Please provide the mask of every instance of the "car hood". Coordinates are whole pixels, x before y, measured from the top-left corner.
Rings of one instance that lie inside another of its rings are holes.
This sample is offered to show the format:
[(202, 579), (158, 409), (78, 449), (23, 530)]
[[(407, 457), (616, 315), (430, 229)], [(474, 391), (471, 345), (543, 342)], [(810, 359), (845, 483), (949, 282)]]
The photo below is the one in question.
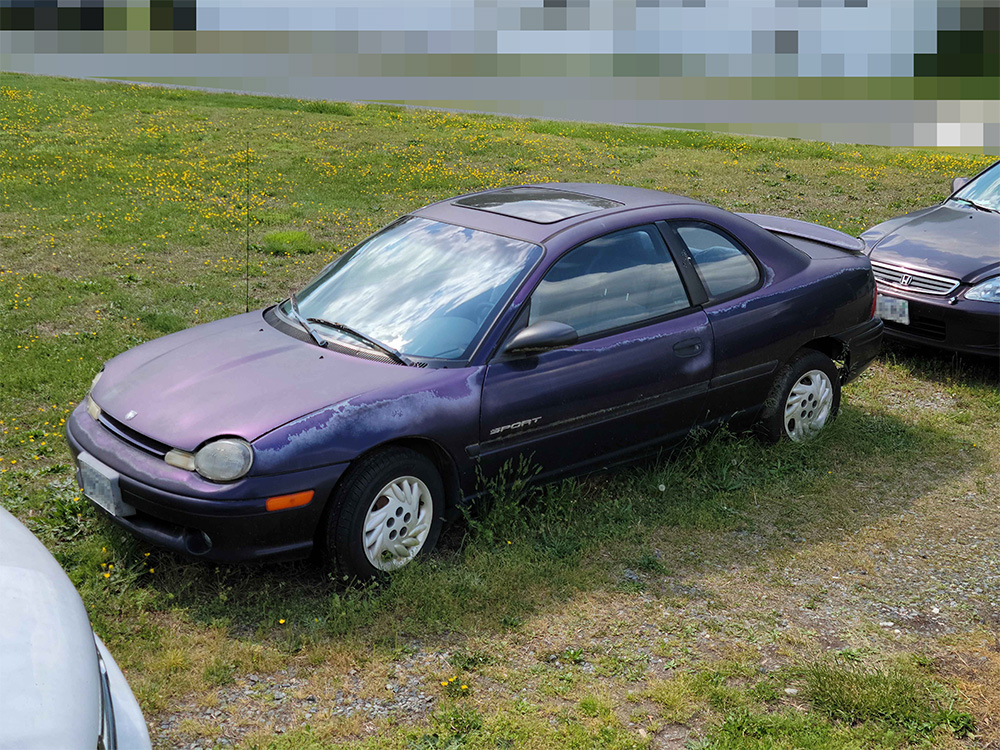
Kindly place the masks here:
[(237, 436), (250, 441), (294, 419), (369, 391), (428, 376), (428, 370), (363, 359), (303, 342), (272, 327), (258, 311), (209, 323), (147, 342), (109, 361), (92, 395), (97, 404), (112, 417), (145, 436), (169, 446), (193, 452), (208, 439), (218, 436)]
[(3, 677), (0, 681), (0, 748), (94, 748), (99, 734), (100, 688), (96, 644), (84, 606), (72, 583), (45, 547), (10, 513), (0, 507), (0, 612), (0, 651)]
[(891, 220), (875, 227), (861, 236), (874, 246), (870, 256), (873, 261), (902, 265), (974, 283), (1000, 269), (1000, 214), (944, 204)]

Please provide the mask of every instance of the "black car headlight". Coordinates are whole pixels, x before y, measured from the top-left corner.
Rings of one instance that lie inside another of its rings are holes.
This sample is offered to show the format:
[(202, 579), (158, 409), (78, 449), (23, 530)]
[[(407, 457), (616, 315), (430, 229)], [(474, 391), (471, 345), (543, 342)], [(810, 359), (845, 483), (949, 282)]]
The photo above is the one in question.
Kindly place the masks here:
[(195, 471), (206, 479), (219, 482), (233, 481), (247, 475), (253, 463), (253, 449), (247, 442), (239, 438), (221, 438), (209, 442), (192, 454), (188, 452), (175, 449), (168, 452), (163, 459), (169, 464), (190, 471)]
[(974, 286), (964, 295), (967, 300), (995, 302), (1000, 304), (1000, 276), (996, 276), (985, 280)]

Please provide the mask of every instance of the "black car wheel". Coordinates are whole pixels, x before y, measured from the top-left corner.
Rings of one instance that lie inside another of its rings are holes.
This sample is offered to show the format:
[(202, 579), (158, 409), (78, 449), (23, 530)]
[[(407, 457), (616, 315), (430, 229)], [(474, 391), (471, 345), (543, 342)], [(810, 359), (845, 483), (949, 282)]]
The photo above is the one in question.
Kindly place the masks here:
[(766, 401), (757, 426), (757, 432), (764, 441), (776, 442), (785, 438), (799, 443), (813, 438), (834, 419), (839, 408), (841, 392), (838, 372), (832, 360), (822, 353), (812, 350), (802, 350), (780, 369)]
[(433, 463), (420, 453), (404, 448), (392, 448), (368, 455), (349, 470), (333, 499), (326, 526), (325, 552), (328, 560), (335, 561), (340, 573), (350, 578), (367, 580), (403, 567), (419, 554), (432, 550), (441, 531), (444, 500), (444, 487), (439, 473)]

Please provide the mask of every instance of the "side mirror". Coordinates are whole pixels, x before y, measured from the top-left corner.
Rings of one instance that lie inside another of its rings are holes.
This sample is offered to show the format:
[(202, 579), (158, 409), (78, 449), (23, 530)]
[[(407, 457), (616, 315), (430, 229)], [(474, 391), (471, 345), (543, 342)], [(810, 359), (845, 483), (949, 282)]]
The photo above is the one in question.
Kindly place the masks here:
[(535, 323), (519, 331), (502, 347), (501, 354), (508, 354), (538, 352), (564, 346), (568, 346), (577, 342), (579, 337), (577, 331), (569, 325), (560, 322), (547, 320)]
[(957, 191), (970, 182), (970, 178), (964, 177), (957, 177), (953, 179), (951, 184), (952, 192), (953, 193)]

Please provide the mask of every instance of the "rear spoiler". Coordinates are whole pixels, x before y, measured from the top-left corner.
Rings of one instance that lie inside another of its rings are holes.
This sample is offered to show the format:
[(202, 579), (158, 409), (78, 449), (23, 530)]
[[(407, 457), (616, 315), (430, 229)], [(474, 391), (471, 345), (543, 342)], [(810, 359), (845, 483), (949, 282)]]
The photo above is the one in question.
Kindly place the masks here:
[(758, 214), (740, 213), (738, 215), (780, 236), (785, 235), (817, 242), (843, 250), (855, 253), (862, 253), (867, 249), (863, 240), (833, 229), (802, 220)]

